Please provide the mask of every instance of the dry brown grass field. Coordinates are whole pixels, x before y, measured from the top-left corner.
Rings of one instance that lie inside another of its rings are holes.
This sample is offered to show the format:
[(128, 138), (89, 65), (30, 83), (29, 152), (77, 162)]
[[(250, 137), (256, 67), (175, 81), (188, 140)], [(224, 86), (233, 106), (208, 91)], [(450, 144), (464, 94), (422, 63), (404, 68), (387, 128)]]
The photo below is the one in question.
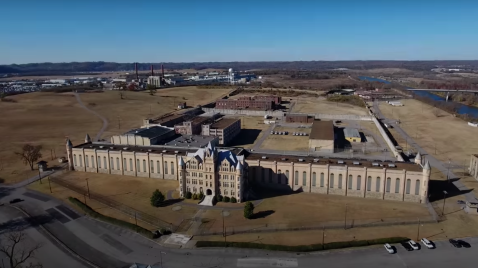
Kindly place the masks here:
[(290, 151), (308, 151), (309, 136), (293, 136), (292, 133), (294, 132), (298, 132), (310, 134), (311, 130), (310, 128), (302, 128), (280, 127), (276, 127), (273, 131), (289, 131), (288, 135), (270, 135), (265, 139), (260, 148), (263, 149), (268, 149)]
[[(8, 97), (18, 102), (0, 102), (0, 109), (2, 113), (0, 120), (0, 133), (2, 133), (0, 156), (0, 178), (3, 183), (13, 183), (23, 180), (35, 175), (37, 171), (32, 172), (13, 154), (27, 143), (43, 146), (43, 160), (50, 160), (50, 150), (55, 149), (57, 158), (65, 155), (65, 140), (68, 136), (74, 144), (82, 143), (87, 132), (93, 139), (102, 126), (102, 121), (97, 117), (80, 106), (72, 93), (49, 93), (37, 92)], [(124, 98), (121, 99), (118, 91), (106, 91), (102, 93), (80, 93), (80, 97), (85, 106), (97, 112), (106, 118), (109, 123), (107, 128), (102, 137), (107, 139), (112, 135), (125, 132), (132, 128), (141, 126), (142, 120), (150, 116), (159, 116), (176, 110), (178, 102), (185, 101), (188, 106), (194, 106), (212, 101), (228, 93), (230, 89), (199, 89), (195, 87), (181, 87), (160, 90), (152, 97), (148, 92), (124, 92)], [(58, 163), (53, 160), (50, 165)]]
[(246, 148), (251, 148), (254, 144), (256, 140), (260, 138), (263, 134), (265, 129), (269, 128), (271, 126), (264, 123), (264, 117), (242, 116), (233, 116), (230, 118), (237, 118), (241, 119), (241, 131), (237, 137), (233, 141), (229, 146), (236, 146)]
[(292, 113), (311, 113), (334, 114), (363, 115), (367, 115), (367, 112), (365, 108), (359, 107), (353, 105), (331, 102), (322, 97), (317, 98), (305, 97), (292, 97), (292, 102), (296, 101), (294, 107), (293, 105)]
[[(78, 172), (68, 172), (59, 176), (60, 178), (67, 181), (73, 185), (87, 189), (86, 178), (88, 178), (88, 183), (90, 191), (107, 197), (138, 210), (156, 217), (162, 220), (176, 225), (180, 224), (183, 219), (190, 219), (197, 211), (196, 207), (182, 206), (181, 210), (177, 211), (172, 210), (175, 204), (164, 207), (157, 208), (150, 205), (150, 197), (155, 189), (160, 190), (165, 196), (169, 190), (176, 190), (180, 184), (175, 180), (167, 180), (137, 177), (105, 174)], [(73, 192), (52, 182), (52, 184), (55, 188), (51, 194), (49, 191), (48, 184), (43, 179), (43, 184), (36, 183), (29, 187), (34, 190), (37, 190), (46, 194), (52, 195), (60, 199), (67, 199)], [(175, 191), (172, 198), (179, 198), (179, 193)], [(115, 218), (118, 213), (124, 215), (120, 212), (115, 211)]]
[[(466, 122), (440, 110), (438, 118), (434, 113), (434, 108), (416, 100), (403, 100), (404, 107), (394, 107), (385, 103), (380, 103), (380, 109), (386, 118), (390, 118), (399, 119), (401, 122), (400, 126), (406, 132), (423, 148), (430, 154), (442, 161), (448, 161), (449, 158), (454, 164), (464, 165), (468, 165), (470, 155), (478, 153), (478, 129), (468, 126)], [(403, 140), (396, 135), (396, 139), (401, 140), (402, 147), (404, 144)]]

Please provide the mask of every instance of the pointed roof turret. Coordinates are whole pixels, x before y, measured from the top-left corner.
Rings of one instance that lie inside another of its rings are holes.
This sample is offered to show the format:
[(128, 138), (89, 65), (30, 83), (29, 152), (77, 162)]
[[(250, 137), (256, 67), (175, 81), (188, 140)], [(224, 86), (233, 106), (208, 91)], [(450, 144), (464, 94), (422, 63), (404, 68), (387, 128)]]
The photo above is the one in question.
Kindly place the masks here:
[(423, 168), (425, 170), (430, 170), (431, 168), (428, 160), (427, 160)]
[(89, 135), (90, 134), (86, 134), (85, 139), (85, 143), (91, 143), (91, 139)]
[(421, 155), (419, 151), (416, 155), (415, 159), (421, 159)]
[(178, 166), (183, 167), (185, 166), (185, 163), (182, 157), (182, 155), (179, 159), (178, 164)]
[(68, 148), (72, 148), (73, 146), (70, 140), (71, 139), (67, 139), (66, 145)]

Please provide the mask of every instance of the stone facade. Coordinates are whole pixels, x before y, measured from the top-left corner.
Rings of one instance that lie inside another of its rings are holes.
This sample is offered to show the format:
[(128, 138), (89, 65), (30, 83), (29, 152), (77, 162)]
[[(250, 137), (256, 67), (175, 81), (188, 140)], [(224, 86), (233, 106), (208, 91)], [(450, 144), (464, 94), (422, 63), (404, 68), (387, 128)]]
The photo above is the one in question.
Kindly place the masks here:
[(469, 172), (472, 177), (478, 180), (478, 154), (473, 154), (475, 155), (471, 155), (470, 161)]

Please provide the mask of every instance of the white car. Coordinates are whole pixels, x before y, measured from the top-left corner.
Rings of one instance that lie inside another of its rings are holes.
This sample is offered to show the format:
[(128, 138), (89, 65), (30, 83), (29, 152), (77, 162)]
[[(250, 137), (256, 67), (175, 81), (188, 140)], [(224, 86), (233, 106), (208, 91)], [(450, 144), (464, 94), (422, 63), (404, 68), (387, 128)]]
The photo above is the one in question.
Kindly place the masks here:
[(384, 245), (385, 249), (389, 252), (388, 253), (392, 254), (396, 252), (395, 251), (393, 247), (389, 244), (388, 243)]
[(414, 250), (418, 250), (419, 248), (418, 244), (413, 240), (409, 240), (408, 243)]
[(422, 244), (424, 244), (427, 248), (432, 249), (434, 248), (434, 246), (428, 239), (424, 238), (421, 239)]

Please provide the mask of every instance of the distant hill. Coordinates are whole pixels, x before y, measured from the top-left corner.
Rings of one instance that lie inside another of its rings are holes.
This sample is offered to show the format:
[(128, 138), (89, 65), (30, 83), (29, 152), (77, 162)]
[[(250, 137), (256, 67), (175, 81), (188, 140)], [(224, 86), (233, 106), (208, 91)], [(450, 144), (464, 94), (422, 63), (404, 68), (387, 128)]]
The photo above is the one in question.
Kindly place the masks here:
[[(149, 70), (151, 64), (154, 64), (156, 70), (160, 70), (160, 65), (164, 64), (165, 68), (169, 70), (192, 69), (200, 70), (209, 68), (218, 69), (224, 69), (233, 68), (237, 70), (265, 69), (310, 70), (317, 70), (341, 68), (358, 69), (393, 68), (401, 68), (419, 71), (427, 71), (438, 66), (466, 66), (466, 68), (473, 68), (478, 69), (478, 60), (462, 61), (459, 60), (455, 61), (284, 61), (262, 62), (201, 62), (181, 63), (142, 63), (138, 64), (138, 70)], [(78, 72), (126, 71), (134, 69), (134, 63), (126, 63), (104, 62), (81, 62), (59, 63), (36, 63), (24, 64), (0, 65), (0, 73), (11, 73), (34, 74), (62, 74)]]

